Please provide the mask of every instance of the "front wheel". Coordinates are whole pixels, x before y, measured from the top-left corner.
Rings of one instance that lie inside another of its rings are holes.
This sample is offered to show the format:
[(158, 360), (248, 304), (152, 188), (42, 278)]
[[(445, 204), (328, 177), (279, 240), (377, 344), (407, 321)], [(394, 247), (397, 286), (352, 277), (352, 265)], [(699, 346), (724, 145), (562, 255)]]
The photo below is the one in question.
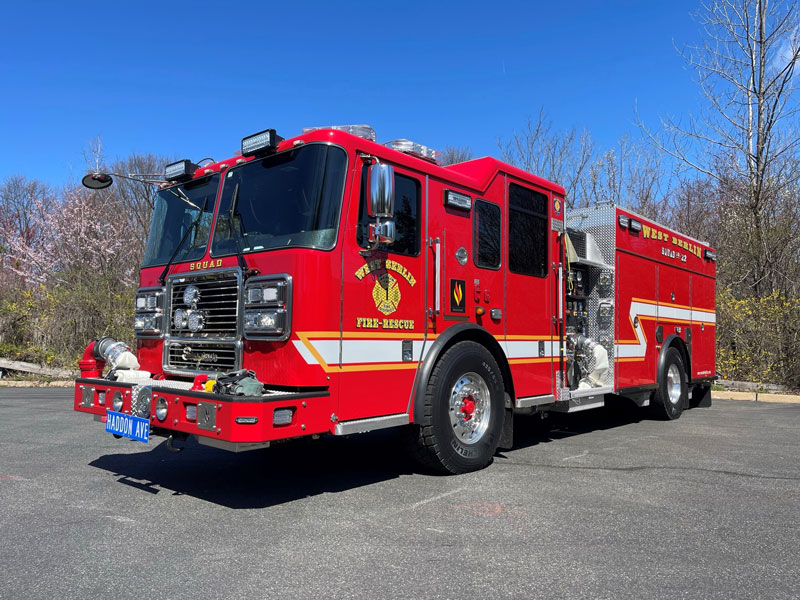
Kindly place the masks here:
[(504, 387), (500, 370), (491, 353), (478, 343), (465, 341), (456, 344), (447, 350), (435, 366), (425, 393), (424, 419), (415, 428), (417, 456), (422, 463), (440, 472), (463, 473), (480, 469), (488, 465), (491, 461), (499, 442), (504, 416)]
[(667, 350), (662, 371), (659, 374), (658, 385), (651, 404), (654, 414), (659, 418), (667, 420), (674, 420), (681, 416), (688, 392), (687, 387), (687, 378), (680, 352), (676, 348), (672, 347)]

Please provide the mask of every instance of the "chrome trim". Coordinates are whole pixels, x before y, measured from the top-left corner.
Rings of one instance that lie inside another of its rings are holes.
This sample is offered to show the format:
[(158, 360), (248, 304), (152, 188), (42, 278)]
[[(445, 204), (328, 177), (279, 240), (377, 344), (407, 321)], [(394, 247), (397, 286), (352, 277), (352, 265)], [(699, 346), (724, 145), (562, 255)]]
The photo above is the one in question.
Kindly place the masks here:
[(205, 435), (195, 435), (194, 437), (199, 444), (208, 446), (236, 453), (241, 452), (266, 448), (270, 447), (270, 442), (229, 442), (215, 438), (209, 437)]
[(166, 374), (175, 375), (191, 376), (193, 377), (202, 374), (211, 375), (221, 371), (227, 371), (229, 368), (223, 365), (223, 368), (212, 370), (205, 370), (185, 369), (174, 367), (168, 364), (170, 343), (179, 343), (181, 344), (190, 343), (196, 346), (204, 343), (215, 344), (232, 344), (234, 355), (234, 363), (230, 370), (241, 370), (243, 351), (243, 341), (239, 340), (206, 338), (165, 338), (163, 347), (162, 360), (162, 368)]
[(515, 408), (524, 408), (553, 403), (555, 402), (555, 397), (552, 393), (547, 395), (545, 395), (517, 398), (515, 402)]
[(204, 343), (232, 344), (234, 353), (234, 364), (232, 370), (241, 369), (243, 353), (243, 342), (241, 338), (241, 333), (243, 329), (243, 311), (244, 303), (242, 279), (242, 273), (240, 267), (222, 267), (202, 271), (174, 273), (167, 277), (165, 297), (169, 299), (170, 305), (168, 306), (170, 322), (172, 317), (172, 305), (171, 307), (173, 281), (180, 278), (189, 279), (197, 278), (216, 273), (229, 273), (235, 276), (237, 280), (236, 323), (234, 336), (226, 337), (189, 337), (165, 334), (162, 350), (162, 368), (165, 373), (170, 375), (195, 376), (201, 374), (209, 375), (217, 372), (221, 369), (211, 371), (176, 368), (169, 365), (169, 349), (171, 343), (190, 344), (200, 345)]
[(221, 274), (226, 273), (230, 273), (236, 278), (237, 282), (236, 322), (234, 335), (225, 337), (219, 336), (202, 337), (196, 336), (185, 336), (170, 334), (168, 327), (164, 338), (177, 339), (226, 340), (234, 340), (239, 339), (239, 334), (242, 330), (244, 301), (242, 292), (243, 286), (243, 280), (241, 268), (237, 267), (221, 267), (219, 268), (197, 271), (176, 273), (169, 276), (166, 281), (166, 297), (169, 299), (168, 314), (171, 324), (172, 314), (172, 307), (171, 305), (174, 280), (179, 279), (189, 279), (198, 278), (217, 273)]
[(434, 305), (436, 314), (440, 314), (441, 310), (442, 267), (441, 258), (441, 241), (438, 237), (430, 241), (434, 247), (435, 273), (435, 301)]
[(389, 415), (379, 417), (360, 419), (351, 421), (339, 422), (335, 425), (334, 435), (346, 435), (366, 432), (379, 429), (405, 425), (409, 424), (410, 420), (409, 414), (405, 413)]

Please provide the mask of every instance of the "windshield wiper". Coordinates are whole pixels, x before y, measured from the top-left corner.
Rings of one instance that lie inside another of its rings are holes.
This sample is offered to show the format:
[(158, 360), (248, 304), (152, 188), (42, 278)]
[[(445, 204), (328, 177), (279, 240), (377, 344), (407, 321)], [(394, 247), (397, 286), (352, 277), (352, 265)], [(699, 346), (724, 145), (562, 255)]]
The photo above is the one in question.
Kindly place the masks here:
[[(208, 202), (208, 196), (205, 196), (202, 208), (198, 207), (199, 213), (195, 219), (187, 229), (163, 270), (159, 278), (159, 283), (164, 286), (165, 279), (170, 268), (179, 251), (188, 237), (191, 231), (198, 228)], [(187, 197), (187, 202), (193, 206), (195, 206)]]
[(247, 242), (247, 234), (243, 224), (243, 220), (237, 209), (239, 190), (239, 182), (235, 186), (231, 201), (230, 207), (228, 211), (228, 218), (231, 236), (233, 237), (236, 245), (236, 252), (238, 263), (245, 276), (258, 274), (259, 270), (249, 268), (244, 258), (241, 244), (238, 233), (234, 233), (234, 219), (235, 215), (239, 214), (239, 229)]
[(191, 201), (184, 191), (179, 187), (175, 187), (173, 188), (165, 188), (165, 190), (171, 193), (193, 208), (197, 210), (201, 210), (201, 208)]

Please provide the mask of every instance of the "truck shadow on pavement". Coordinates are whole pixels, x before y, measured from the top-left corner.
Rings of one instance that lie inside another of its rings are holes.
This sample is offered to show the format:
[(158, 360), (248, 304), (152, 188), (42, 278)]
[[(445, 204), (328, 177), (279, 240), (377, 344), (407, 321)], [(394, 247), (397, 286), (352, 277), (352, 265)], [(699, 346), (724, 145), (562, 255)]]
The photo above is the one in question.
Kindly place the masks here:
[[(114, 473), (120, 483), (152, 494), (167, 493), (190, 496), (231, 508), (263, 508), (325, 493), (334, 493), (374, 484), (414, 472), (414, 465), (406, 456), (400, 435), (392, 431), (380, 431), (348, 438), (325, 437), (318, 440), (300, 440), (277, 445), (267, 449), (236, 453), (203, 446), (192, 440), (181, 443), (185, 450), (178, 453), (167, 451), (165, 442), (144, 452), (108, 454), (94, 460), (88, 465)], [(128, 444), (128, 440), (119, 440), (119, 444)]]
[[(384, 430), (344, 438), (324, 437), (316, 441), (307, 439), (277, 445), (270, 448), (237, 454), (200, 445), (192, 440), (182, 443), (185, 449), (178, 453), (168, 452), (165, 442), (147, 451), (107, 454), (88, 464), (118, 476), (118, 482), (151, 494), (167, 493), (186, 495), (231, 508), (248, 509), (269, 507), (320, 494), (341, 492), (413, 474), (427, 476), (407, 455), (402, 431)], [(517, 417), (515, 423), (514, 450), (499, 452), (498, 457), (511, 457), (515, 451), (544, 443), (554, 443), (577, 434), (623, 426), (646, 418), (646, 412), (628, 408), (624, 410), (611, 408), (570, 415), (554, 414), (544, 421), (536, 417)], [(134, 443), (120, 439), (119, 444)]]
[(609, 399), (605, 407), (571, 414), (550, 412), (544, 420), (535, 415), (528, 416), (518, 415), (515, 420), (514, 449), (510, 452), (543, 443), (553, 442), (581, 434), (620, 427), (650, 419), (647, 408), (638, 408), (633, 403), (621, 398)]

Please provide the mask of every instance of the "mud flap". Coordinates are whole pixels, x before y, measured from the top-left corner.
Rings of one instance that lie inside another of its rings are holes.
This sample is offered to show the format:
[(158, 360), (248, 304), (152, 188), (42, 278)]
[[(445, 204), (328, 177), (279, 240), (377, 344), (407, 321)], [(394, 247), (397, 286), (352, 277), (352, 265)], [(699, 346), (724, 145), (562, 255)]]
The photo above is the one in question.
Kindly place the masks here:
[(693, 407), (707, 408), (712, 406), (711, 390), (711, 386), (707, 385), (696, 385), (692, 387), (690, 405)]
[(514, 417), (513, 410), (507, 407), (504, 411), (504, 419), (502, 431), (497, 449), (506, 450), (511, 450), (513, 447), (513, 421)]

